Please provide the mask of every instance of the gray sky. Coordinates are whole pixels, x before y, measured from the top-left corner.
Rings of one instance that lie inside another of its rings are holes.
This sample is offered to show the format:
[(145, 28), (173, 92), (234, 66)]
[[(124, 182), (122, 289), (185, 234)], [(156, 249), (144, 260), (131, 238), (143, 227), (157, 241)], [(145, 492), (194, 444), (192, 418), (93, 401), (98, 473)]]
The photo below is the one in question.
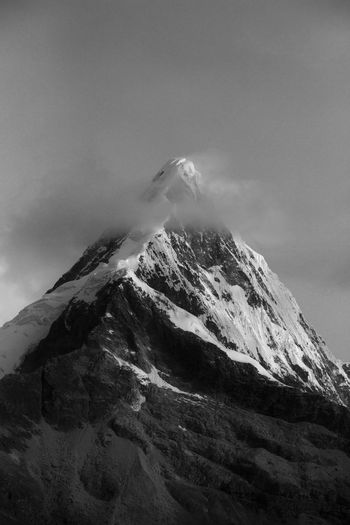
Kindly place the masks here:
[(349, 361), (350, 309), (350, 176), (350, 3), (344, 0), (37, 0), (1, 0), (0, 7), (0, 151), (1, 158), (0, 231), (0, 322), (10, 318), (24, 305), (38, 297), (65, 270), (108, 223), (121, 221), (129, 208), (125, 197), (149, 179), (169, 157), (191, 155), (218, 184), (230, 189), (223, 205), (232, 226), (256, 249), (262, 252), (283, 281), (290, 287), (308, 319), (326, 339), (333, 353)]

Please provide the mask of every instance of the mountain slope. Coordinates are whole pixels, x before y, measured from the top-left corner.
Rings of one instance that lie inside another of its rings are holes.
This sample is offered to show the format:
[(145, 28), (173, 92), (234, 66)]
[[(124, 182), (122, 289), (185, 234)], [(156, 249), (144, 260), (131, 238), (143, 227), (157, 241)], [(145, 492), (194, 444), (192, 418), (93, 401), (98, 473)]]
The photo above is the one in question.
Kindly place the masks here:
[[(350, 518), (350, 414), (348, 409), (350, 384), (347, 367), (335, 359), (326, 348), (325, 343), (307, 323), (292, 296), (268, 267), (265, 260), (221, 225), (208, 225), (201, 213), (201, 204), (205, 197), (201, 176), (187, 159), (173, 159), (162, 168), (143, 197), (146, 206), (144, 221), (129, 231), (101, 237), (40, 301), (26, 308), (0, 331), (3, 378), (0, 382), (0, 472), (0, 523), (35, 524), (192, 524), (276, 524), (346, 523)], [(198, 206), (200, 219), (192, 222)]]

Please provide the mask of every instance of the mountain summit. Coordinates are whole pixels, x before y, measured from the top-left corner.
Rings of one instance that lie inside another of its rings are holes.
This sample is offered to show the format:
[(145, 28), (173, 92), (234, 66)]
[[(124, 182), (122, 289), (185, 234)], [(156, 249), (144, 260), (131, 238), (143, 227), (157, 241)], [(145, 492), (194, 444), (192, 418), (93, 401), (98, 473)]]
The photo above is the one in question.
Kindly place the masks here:
[(187, 198), (191, 198), (199, 201), (202, 191), (201, 187), (203, 183), (201, 174), (196, 169), (193, 162), (184, 158), (176, 158), (168, 161), (154, 177), (151, 185), (145, 193), (144, 197), (148, 200), (152, 200), (160, 195), (164, 196), (171, 202), (180, 202)]
[(182, 211), (204, 200), (203, 180), (192, 161), (180, 158), (168, 161), (153, 179), (142, 199), (148, 211), (143, 221), (124, 233), (102, 235), (39, 301), (27, 307), (1, 329), (0, 384), (0, 412), (3, 422), (3, 485), (10, 487), (2, 498), (3, 516), (11, 516), (9, 523), (82, 524), (241, 524), (312, 523), (308, 520), (326, 518), (322, 523), (344, 523), (350, 515), (350, 461), (348, 454), (350, 379), (348, 367), (331, 355), (324, 342), (305, 319), (294, 298), (268, 266), (265, 260), (223, 226), (201, 225), (183, 219)]

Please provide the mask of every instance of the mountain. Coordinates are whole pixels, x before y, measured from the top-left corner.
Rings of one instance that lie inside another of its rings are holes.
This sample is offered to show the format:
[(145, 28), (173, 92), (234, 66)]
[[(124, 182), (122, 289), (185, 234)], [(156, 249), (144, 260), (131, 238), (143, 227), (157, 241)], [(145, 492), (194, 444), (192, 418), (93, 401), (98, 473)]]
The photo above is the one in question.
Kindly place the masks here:
[(227, 524), (342, 524), (350, 521), (350, 367), (336, 359), (304, 317), (292, 295), (269, 268), (265, 260), (213, 218), (203, 179), (191, 160), (174, 158), (164, 165), (141, 198), (141, 215), (128, 231), (104, 233), (39, 301), (27, 307), (1, 329), (0, 371), (1, 462), (0, 523), (31, 524)]

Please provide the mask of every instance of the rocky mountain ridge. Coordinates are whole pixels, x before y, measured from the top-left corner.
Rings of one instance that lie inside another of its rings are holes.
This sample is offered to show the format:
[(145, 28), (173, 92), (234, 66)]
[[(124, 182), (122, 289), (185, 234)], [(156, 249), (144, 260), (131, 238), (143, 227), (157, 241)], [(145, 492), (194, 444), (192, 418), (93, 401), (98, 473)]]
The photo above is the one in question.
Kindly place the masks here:
[(176, 158), (163, 166), (143, 198), (152, 208), (144, 223), (133, 227), (130, 232), (102, 236), (40, 301), (29, 306), (1, 329), (1, 365), (4, 376), (0, 383), (1, 449), (0, 523), (31, 524), (175, 524), (345, 524), (350, 518), (350, 423), (349, 403), (350, 381), (348, 368), (330, 354), (324, 342), (308, 324), (293, 297), (267, 265), (265, 260), (221, 225), (215, 228), (193, 222), (186, 220), (188, 208), (204, 198), (201, 178), (192, 162)]

